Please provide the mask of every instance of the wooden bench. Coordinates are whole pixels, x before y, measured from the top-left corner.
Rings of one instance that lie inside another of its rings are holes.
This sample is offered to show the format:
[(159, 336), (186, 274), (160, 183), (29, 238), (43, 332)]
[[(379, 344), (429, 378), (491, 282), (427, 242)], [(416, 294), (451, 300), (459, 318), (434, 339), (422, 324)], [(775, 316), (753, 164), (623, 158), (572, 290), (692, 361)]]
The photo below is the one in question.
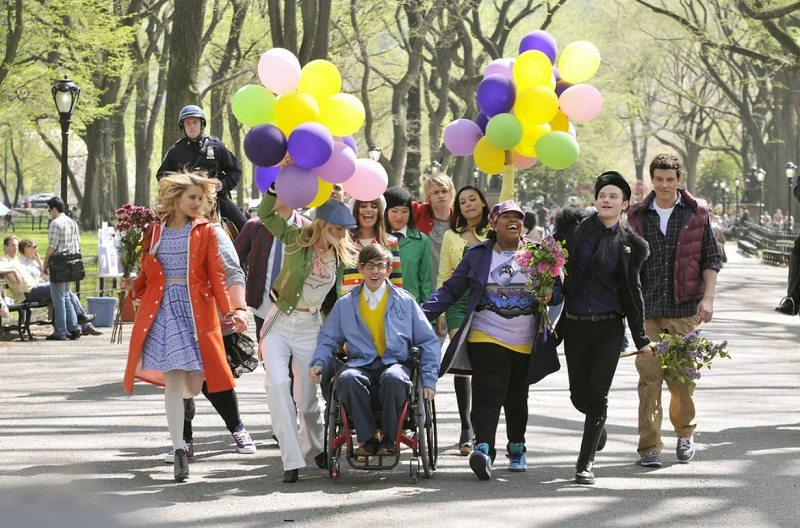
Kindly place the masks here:
[(757, 256), (758, 250), (757, 246), (753, 243), (745, 239), (739, 239), (737, 242), (737, 248), (744, 253), (749, 255), (753, 255)]
[(762, 262), (771, 265), (788, 265), (791, 255), (793, 245), (793, 241), (787, 240), (780, 240), (775, 243), (775, 249), (771, 250), (762, 250)]
[(52, 321), (46, 320), (36, 321), (32, 321), (32, 311), (36, 308), (45, 308), (51, 306), (51, 302), (25, 302), (18, 304), (12, 304), (7, 306), (10, 313), (17, 312), (18, 314), (17, 325), (3, 325), (0, 321), (0, 331), (17, 331), (22, 341), (34, 340), (30, 330), (30, 325), (52, 325)]

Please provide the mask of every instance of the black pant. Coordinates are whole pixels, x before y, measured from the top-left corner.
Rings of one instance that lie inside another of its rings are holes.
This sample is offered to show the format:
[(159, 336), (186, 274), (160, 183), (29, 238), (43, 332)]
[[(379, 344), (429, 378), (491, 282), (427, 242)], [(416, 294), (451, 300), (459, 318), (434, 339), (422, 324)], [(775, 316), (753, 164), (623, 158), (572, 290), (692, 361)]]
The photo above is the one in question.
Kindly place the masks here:
[(564, 332), (564, 344), (569, 376), (571, 400), (577, 411), (595, 416), (605, 416), (608, 404), (608, 394), (618, 362), (624, 335), (624, 326), (621, 318), (602, 321), (579, 321), (567, 319)]
[(508, 443), (524, 443), (528, 417), (528, 385), (526, 381), (530, 355), (518, 353), (496, 344), (488, 343), (475, 343), (467, 342), (467, 352), (472, 368), (472, 392), (473, 398), (472, 419), (476, 444), (485, 443), (489, 445), (491, 458), (495, 458), (495, 439), (501, 407), (505, 412)]
[(240, 233), (246, 221), (244, 215), (232, 200), (227, 196), (218, 195), (217, 200), (219, 204), (220, 212), (221, 216), (228, 219), (234, 223)]

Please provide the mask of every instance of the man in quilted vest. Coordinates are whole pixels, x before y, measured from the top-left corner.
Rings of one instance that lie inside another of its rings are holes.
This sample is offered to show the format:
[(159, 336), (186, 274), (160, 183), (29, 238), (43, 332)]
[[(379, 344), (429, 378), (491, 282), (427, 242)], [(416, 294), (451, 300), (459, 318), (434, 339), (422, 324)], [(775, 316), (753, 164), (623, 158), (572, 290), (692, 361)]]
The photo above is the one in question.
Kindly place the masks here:
[[(644, 298), (647, 336), (654, 342), (660, 341), (660, 333), (685, 335), (712, 318), (716, 278), (721, 266), (720, 251), (710, 223), (707, 201), (693, 197), (687, 190), (678, 187), (682, 180), (682, 168), (680, 160), (672, 155), (660, 154), (650, 164), (650, 174), (654, 189), (646, 198), (628, 209), (628, 223), (650, 244), (650, 256), (644, 263), (640, 274)], [(636, 364), (639, 375), (639, 451), (641, 466), (660, 467), (663, 444), (661, 438), (662, 409), (661, 402), (662, 384), (666, 381), (671, 394), (670, 417), (678, 439), (676, 454), (678, 461), (688, 463), (695, 455), (693, 436), (695, 427), (694, 386), (688, 387), (680, 381), (671, 381), (676, 374), (670, 370), (662, 370), (658, 359), (648, 352), (637, 355)]]

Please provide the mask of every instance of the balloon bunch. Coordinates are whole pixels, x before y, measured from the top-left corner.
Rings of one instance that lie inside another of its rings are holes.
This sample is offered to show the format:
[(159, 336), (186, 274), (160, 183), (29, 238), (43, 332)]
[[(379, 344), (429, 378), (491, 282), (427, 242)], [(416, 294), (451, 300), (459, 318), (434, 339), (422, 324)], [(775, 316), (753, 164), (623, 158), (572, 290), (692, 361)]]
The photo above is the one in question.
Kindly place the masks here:
[(325, 60), (314, 60), (302, 67), (294, 54), (286, 49), (274, 48), (263, 54), (258, 65), (258, 74), (263, 85), (248, 85), (237, 91), (232, 100), (232, 109), (235, 117), (244, 125), (252, 127), (246, 135), (244, 143), (245, 154), (256, 166), (255, 177), (258, 188), (264, 193), (274, 181), (278, 197), (292, 208), (319, 206), (329, 199), (334, 184), (342, 183), (348, 193), (362, 201), (372, 201), (385, 192), (389, 176), (380, 164), (368, 159), (356, 159), (357, 147), (352, 135), (362, 126), (365, 119), (365, 110), (361, 101), (352, 95), (341, 93), (342, 83), (341, 74), (335, 65)]
[(480, 170), (491, 175), (502, 172), (504, 161), (504, 150), (512, 150), (514, 163), (517, 168), (529, 168), (539, 160), (552, 169), (563, 169), (572, 165), (578, 158), (579, 150), (574, 127), (569, 121), (588, 121), (598, 116), (603, 108), (603, 98), (596, 88), (582, 83), (594, 75), (599, 68), (600, 56), (598, 49), (588, 41), (573, 42), (562, 51), (556, 67), (557, 45), (555, 40), (547, 31), (537, 30), (526, 35), (519, 44), (519, 56), (515, 59), (503, 58), (492, 61), (485, 69), (484, 76), (477, 89), (477, 101), (480, 111), (475, 120), (457, 119), (445, 128), (444, 142), (449, 151), (456, 155), (464, 156), (473, 155), (475, 163)]

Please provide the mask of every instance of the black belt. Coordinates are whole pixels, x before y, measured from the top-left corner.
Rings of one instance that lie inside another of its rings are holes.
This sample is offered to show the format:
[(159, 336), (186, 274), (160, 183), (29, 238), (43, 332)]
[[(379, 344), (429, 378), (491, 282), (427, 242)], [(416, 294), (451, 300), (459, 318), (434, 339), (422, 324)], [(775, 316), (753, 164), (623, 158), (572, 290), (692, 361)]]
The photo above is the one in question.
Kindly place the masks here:
[(622, 317), (620, 314), (614, 313), (603, 314), (595, 315), (574, 315), (569, 313), (565, 313), (567, 319), (585, 322), (594, 322), (608, 320), (618, 319)]

